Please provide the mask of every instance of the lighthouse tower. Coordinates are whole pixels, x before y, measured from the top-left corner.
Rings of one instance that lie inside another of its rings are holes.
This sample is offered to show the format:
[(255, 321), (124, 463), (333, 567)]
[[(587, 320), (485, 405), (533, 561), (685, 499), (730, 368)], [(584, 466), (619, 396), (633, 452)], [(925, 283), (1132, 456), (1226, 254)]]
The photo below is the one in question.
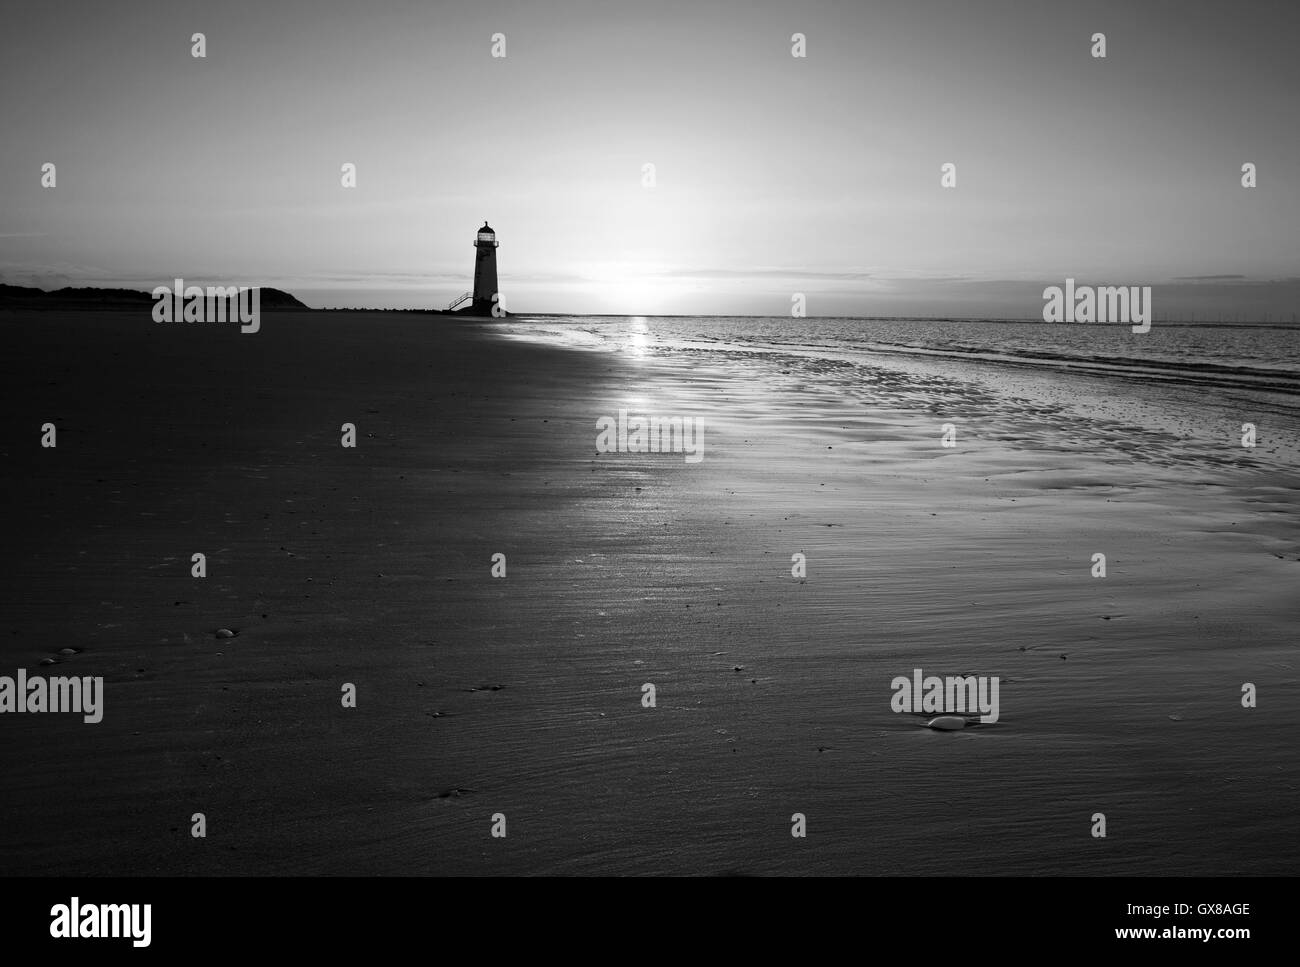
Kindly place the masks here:
[(479, 229), (474, 244), (476, 251), (474, 280), (471, 311), (475, 315), (491, 316), (493, 307), (497, 302), (498, 290), (498, 282), (496, 260), (496, 251), (498, 244), (494, 231), (485, 220), (484, 225)]

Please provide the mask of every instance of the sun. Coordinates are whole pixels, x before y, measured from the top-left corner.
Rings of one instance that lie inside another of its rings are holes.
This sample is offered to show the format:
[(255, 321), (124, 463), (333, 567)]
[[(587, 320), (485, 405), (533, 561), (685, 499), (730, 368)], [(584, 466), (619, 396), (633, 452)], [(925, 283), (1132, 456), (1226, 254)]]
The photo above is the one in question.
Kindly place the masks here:
[(656, 314), (662, 311), (666, 300), (675, 288), (671, 276), (667, 275), (663, 265), (642, 261), (607, 261), (582, 264), (576, 273), (587, 282), (582, 286), (606, 312), (634, 314)]

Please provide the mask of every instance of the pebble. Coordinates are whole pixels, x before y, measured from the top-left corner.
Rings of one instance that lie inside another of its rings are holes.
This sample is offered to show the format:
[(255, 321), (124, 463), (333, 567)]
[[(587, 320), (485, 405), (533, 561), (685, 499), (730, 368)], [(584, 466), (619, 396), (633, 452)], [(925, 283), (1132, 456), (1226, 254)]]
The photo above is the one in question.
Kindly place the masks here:
[(947, 731), (964, 729), (967, 724), (966, 719), (960, 716), (950, 715), (935, 717), (927, 723), (929, 728)]

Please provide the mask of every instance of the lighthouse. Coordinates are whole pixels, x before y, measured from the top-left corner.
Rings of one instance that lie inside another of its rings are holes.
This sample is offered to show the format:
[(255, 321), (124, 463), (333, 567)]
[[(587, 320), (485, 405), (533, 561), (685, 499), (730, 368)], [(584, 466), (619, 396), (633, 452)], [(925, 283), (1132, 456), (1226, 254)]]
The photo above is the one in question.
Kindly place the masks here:
[(474, 245), (476, 251), (471, 313), (475, 315), (492, 316), (493, 308), (498, 302), (498, 282), (496, 260), (496, 251), (498, 244), (494, 231), (485, 220), (484, 225), (478, 230)]

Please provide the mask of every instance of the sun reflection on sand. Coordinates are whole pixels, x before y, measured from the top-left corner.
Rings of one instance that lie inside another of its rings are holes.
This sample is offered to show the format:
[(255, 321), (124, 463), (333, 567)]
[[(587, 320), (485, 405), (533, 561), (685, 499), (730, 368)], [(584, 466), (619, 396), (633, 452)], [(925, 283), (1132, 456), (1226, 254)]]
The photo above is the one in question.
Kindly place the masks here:
[(630, 319), (629, 324), (631, 329), (627, 343), (628, 352), (634, 356), (643, 356), (648, 353), (651, 342), (648, 325), (644, 317), (637, 316)]

